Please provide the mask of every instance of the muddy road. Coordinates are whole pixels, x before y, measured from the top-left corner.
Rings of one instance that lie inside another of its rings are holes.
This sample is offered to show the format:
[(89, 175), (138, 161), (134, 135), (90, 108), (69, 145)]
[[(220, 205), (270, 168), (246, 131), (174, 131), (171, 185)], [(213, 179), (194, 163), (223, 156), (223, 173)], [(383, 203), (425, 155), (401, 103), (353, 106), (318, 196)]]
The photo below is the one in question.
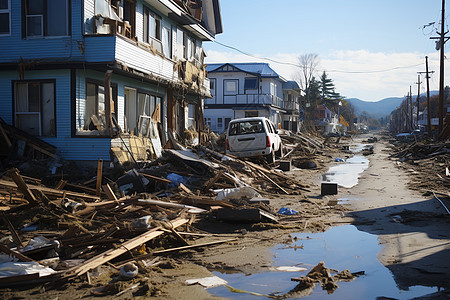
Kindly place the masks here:
[[(279, 223), (236, 224), (222, 223), (210, 218), (196, 220), (195, 227), (198, 231), (195, 243), (200, 244), (219, 240), (234, 239), (222, 244), (171, 253), (138, 262), (139, 275), (131, 280), (118, 280), (118, 270), (108, 265), (104, 265), (89, 272), (89, 281), (83, 276), (56, 288), (48, 289), (42, 286), (7, 289), (0, 290), (0, 299), (39, 299), (43, 297), (63, 299), (97, 298), (102, 295), (106, 298), (112, 295), (118, 299), (288, 299), (322, 299), (326, 297), (334, 299), (448, 299), (450, 286), (450, 218), (442, 204), (431, 195), (425, 195), (423, 190), (413, 189), (415, 178), (408, 165), (390, 157), (391, 151), (388, 141), (379, 136), (379, 141), (373, 144), (373, 154), (364, 156), (359, 151), (364, 148), (368, 136), (361, 136), (344, 142), (354, 151), (344, 151), (340, 144), (314, 157), (317, 169), (294, 169), (284, 174), (295, 178), (308, 186), (308, 192), (302, 191), (297, 195), (280, 195), (264, 194), (275, 212), (284, 207), (299, 212), (293, 215), (278, 215)], [(332, 289), (327, 291), (322, 288), (320, 281), (303, 290), (298, 289), (299, 283), (291, 280), (304, 278), (323, 261), (327, 269), (322, 269), (324, 275), (334, 278)], [(187, 285), (186, 280), (215, 276), (227, 281), (226, 285), (206, 288), (198, 284)], [(320, 183), (324, 180), (341, 182), (337, 195), (321, 196)], [(358, 277), (346, 280), (344, 274), (359, 273)], [(449, 207), (450, 203), (443, 201)]]

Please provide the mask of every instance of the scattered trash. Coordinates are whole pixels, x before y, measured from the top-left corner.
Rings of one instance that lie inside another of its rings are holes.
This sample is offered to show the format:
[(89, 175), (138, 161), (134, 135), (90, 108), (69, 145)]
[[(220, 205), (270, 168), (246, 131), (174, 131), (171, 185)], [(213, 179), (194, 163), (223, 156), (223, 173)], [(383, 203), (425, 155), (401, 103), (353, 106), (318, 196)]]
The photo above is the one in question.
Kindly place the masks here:
[(277, 269), (275, 270), (286, 272), (300, 272), (308, 270), (306, 268), (291, 266), (280, 266), (275, 268)]
[(298, 211), (288, 208), (284, 207), (281, 207), (278, 212), (278, 214), (287, 215), (295, 215), (299, 213)]
[(120, 268), (120, 274), (119, 278), (127, 280), (136, 277), (138, 274), (138, 268), (135, 264), (131, 263), (128, 263), (126, 264)]
[(185, 281), (185, 284), (188, 285), (199, 284), (206, 288), (210, 288), (222, 285), (226, 285), (227, 283), (228, 282), (224, 280), (217, 276), (212, 276), (208, 277), (193, 279), (189, 279)]
[(333, 161), (338, 162), (344, 162), (344, 159), (340, 158), (335, 158), (335, 160)]

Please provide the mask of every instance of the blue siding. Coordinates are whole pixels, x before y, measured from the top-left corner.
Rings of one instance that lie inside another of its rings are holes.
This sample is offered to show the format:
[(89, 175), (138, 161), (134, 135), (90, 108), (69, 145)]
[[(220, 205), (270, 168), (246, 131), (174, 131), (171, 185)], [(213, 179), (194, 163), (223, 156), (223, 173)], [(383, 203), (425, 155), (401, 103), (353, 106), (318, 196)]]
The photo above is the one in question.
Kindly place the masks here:
[(11, 36), (0, 36), (0, 43), (2, 46), (2, 50), (0, 53), (0, 62), (16, 62), (22, 59), (28, 60), (37, 59), (49, 59), (69, 61), (78, 61), (82, 59), (83, 55), (78, 46), (83, 42), (81, 33), (82, 19), (82, 0), (71, 0), (72, 13), (71, 24), (72, 36), (25, 39), (22, 38), (22, 28), (21, 1), (11, 1)]

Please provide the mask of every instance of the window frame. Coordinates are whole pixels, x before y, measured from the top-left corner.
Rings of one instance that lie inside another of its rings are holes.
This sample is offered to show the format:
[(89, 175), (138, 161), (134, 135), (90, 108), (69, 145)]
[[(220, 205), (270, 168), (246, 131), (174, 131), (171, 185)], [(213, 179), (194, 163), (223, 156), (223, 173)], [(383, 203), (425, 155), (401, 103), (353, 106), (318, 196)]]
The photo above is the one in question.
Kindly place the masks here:
[(11, 34), (11, 0), (7, 0), (7, 8), (5, 9), (1, 9), (0, 7), (0, 15), (3, 14), (7, 14), (8, 16), (8, 32), (3, 32), (5, 33), (0, 32), (0, 36), (10, 36)]
[[(35, 135), (31, 134), (31, 135), (39, 137), (57, 137), (57, 122), (56, 97), (57, 99), (56, 90), (56, 79), (33, 79), (31, 80), (14, 80), (11, 82), (12, 86), (12, 108), (13, 122), (16, 127), (20, 129), (17, 123), (18, 119), (16, 114), (29, 115), (33, 115), (38, 113), (39, 117), (39, 134)], [(20, 112), (16, 111), (17, 107), (17, 95), (18, 91), (17, 86), (19, 84), (24, 84), (25, 82), (27, 85), (27, 101), (29, 101), (28, 94), (28, 83), (39, 83), (39, 112), (32, 112), (26, 111)], [(53, 110), (54, 122), (52, 130), (54, 134), (48, 135), (43, 134), (44, 127), (43, 124), (44, 115), (43, 112), (43, 84), (53, 84)]]
[[(244, 90), (257, 90), (258, 88), (258, 77), (254, 77), (255, 76), (251, 77), (245, 77), (244, 82)], [(251, 81), (250, 80), (254, 81), (254, 85), (252, 85), (249, 87), (250, 84), (247, 84)]]
[[(223, 82), (223, 95), (226, 96), (234, 96), (238, 95), (239, 91), (239, 80), (237, 79), (224, 79)], [(229, 82), (235, 82), (236, 84), (236, 89), (235, 93), (231, 92), (227, 90), (227, 83)]]
[[(162, 42), (162, 18), (151, 9), (148, 7), (144, 5), (143, 20), (143, 39), (145, 43), (150, 44), (152, 40), (156, 40), (157, 41)], [(155, 36), (151, 35), (150, 28), (151, 30), (150, 22), (151, 18), (149, 17), (152, 17), (154, 21)]]
[[(43, 6), (42, 11), (43, 10), (42, 14), (27, 14), (28, 6), (28, 1), (34, 1), (32, 0), (21, 0), (22, 7), (22, 11), (21, 15), (22, 19), (22, 39), (55, 38), (66, 37), (71, 35), (71, 1), (67, 0), (61, 0), (65, 2), (66, 7), (65, 30), (65, 34), (59, 35), (49, 35), (48, 32), (49, 31), (48, 24), (49, 13), (47, 8), (49, 0), (43, 0)], [(39, 35), (28, 35), (28, 17), (35, 17), (40, 15), (42, 20), (41, 23), (41, 30), (40, 28), (41, 34)]]
[[(216, 95), (216, 91), (217, 85), (216, 78), (210, 78), (210, 90), (211, 95), (215, 97)], [(212, 84), (213, 87), (211, 87)]]
[[(102, 86), (105, 92), (104, 81), (89, 78), (85, 78), (85, 91), (84, 95), (85, 107), (87, 106), (88, 90), (88, 84), (95, 84), (95, 113), (98, 119), (98, 94), (99, 86)], [(84, 123), (80, 131), (78, 126), (77, 113), (75, 113), (75, 132), (74, 137), (107, 137), (111, 136), (107, 133), (100, 135), (98, 134), (92, 135), (88, 133), (93, 132), (102, 132), (101, 130), (95, 129), (94, 130), (84, 129), (87, 121), (87, 117), (85, 117)], [(118, 83), (111, 83), (111, 96), (114, 103), (114, 107), (112, 108), (112, 112), (113, 118), (117, 119), (118, 103)], [(75, 112), (79, 111), (78, 110), (78, 100), (84, 100), (78, 97), (75, 101)], [(86, 109), (84, 113), (86, 114)]]

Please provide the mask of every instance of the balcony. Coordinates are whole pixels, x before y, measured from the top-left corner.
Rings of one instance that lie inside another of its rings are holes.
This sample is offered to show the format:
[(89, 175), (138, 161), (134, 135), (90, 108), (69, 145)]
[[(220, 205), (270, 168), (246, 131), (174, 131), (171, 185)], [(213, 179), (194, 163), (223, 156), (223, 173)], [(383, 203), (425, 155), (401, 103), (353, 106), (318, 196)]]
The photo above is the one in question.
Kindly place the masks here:
[(299, 103), (292, 101), (284, 101), (283, 103), (283, 107), (285, 110), (289, 110), (297, 112), (299, 112), (300, 105), (299, 104)]
[(271, 105), (273, 106), (282, 107), (283, 100), (276, 96), (268, 94), (256, 95), (258, 94), (239, 94), (235, 95), (225, 95), (223, 98), (223, 102), (221, 101), (222, 99), (212, 98), (214, 99), (208, 99), (206, 104), (235, 104), (258, 105)]

